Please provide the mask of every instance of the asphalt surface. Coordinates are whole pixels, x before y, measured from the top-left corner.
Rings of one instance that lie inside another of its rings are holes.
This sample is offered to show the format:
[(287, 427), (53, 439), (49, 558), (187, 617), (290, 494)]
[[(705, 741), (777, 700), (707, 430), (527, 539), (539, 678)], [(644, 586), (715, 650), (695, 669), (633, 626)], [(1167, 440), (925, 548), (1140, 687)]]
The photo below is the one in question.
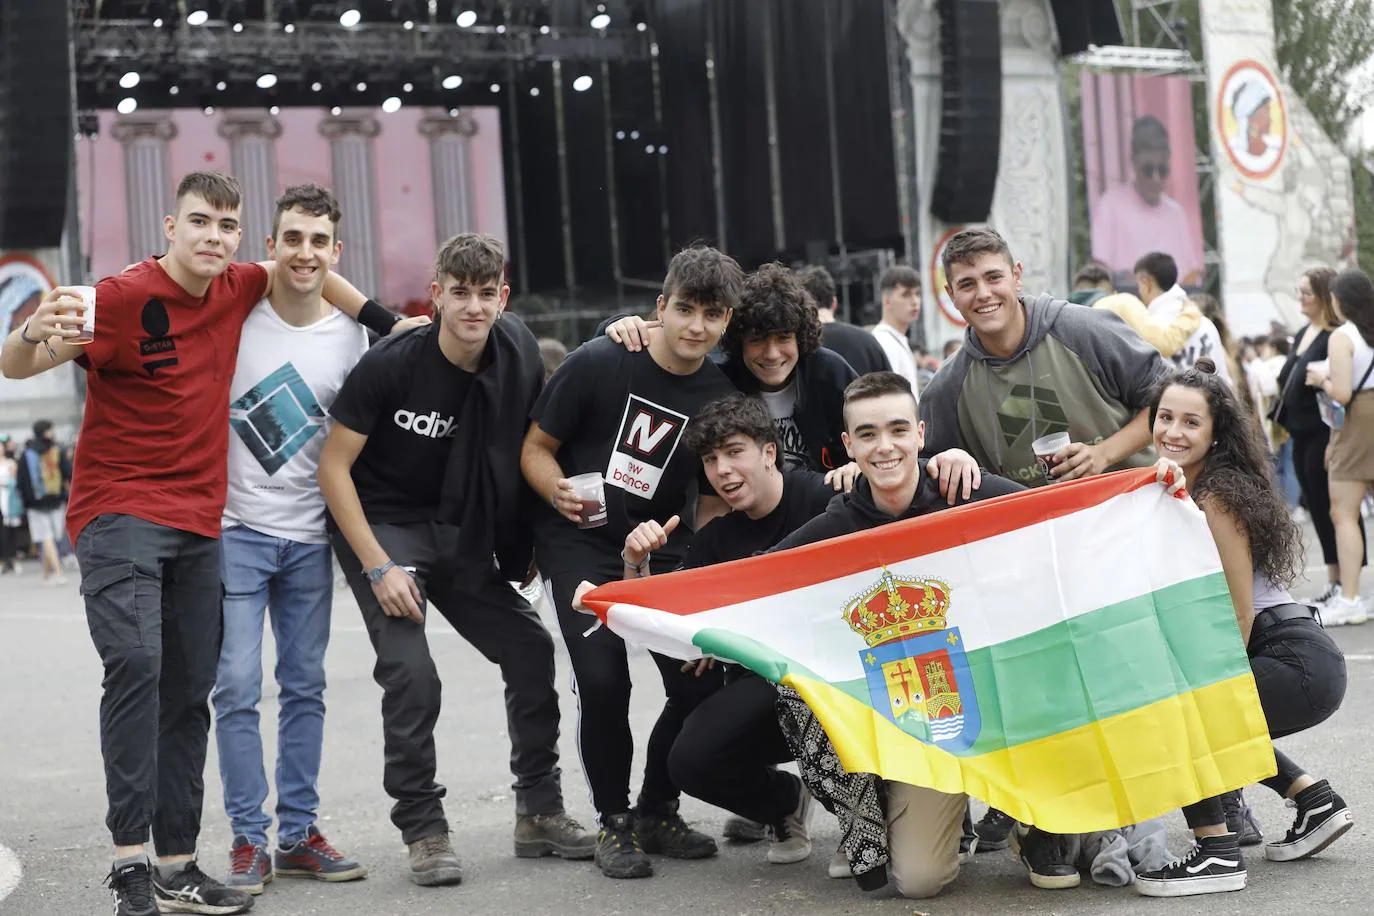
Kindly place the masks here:
[[(388, 817), (390, 802), (381, 787), (380, 691), (371, 678), (373, 656), (351, 594), (337, 591), (328, 673), (326, 743), (321, 777), (322, 829), (335, 845), (371, 868), (367, 880), (341, 885), (279, 878), (258, 901), (253, 912), (283, 916), (376, 916), (578, 914), (668, 914), (704, 912), (726, 916), (778, 914), (1085, 914), (1374, 912), (1368, 889), (1374, 884), (1374, 781), (1368, 777), (1374, 724), (1374, 623), (1331, 631), (1347, 654), (1350, 680), (1345, 705), (1331, 720), (1308, 733), (1285, 739), (1279, 745), (1314, 773), (1329, 778), (1356, 812), (1356, 827), (1316, 860), (1278, 865), (1250, 853), (1248, 891), (1173, 901), (1139, 898), (1131, 888), (1083, 887), (1067, 891), (1034, 890), (1008, 851), (980, 855), (941, 896), (928, 902), (872, 897), (824, 873), (839, 836), (833, 821), (820, 809), (812, 827), (816, 845), (810, 861), (785, 867), (766, 864), (764, 846), (723, 846), (716, 859), (690, 862), (657, 859), (654, 879), (626, 881), (607, 880), (589, 863), (515, 859), (511, 853), (513, 810), (500, 679), (497, 671), (440, 620), (431, 626), (431, 642), (445, 686), (446, 706), (438, 727), (440, 781), (448, 786), (447, 810), (466, 875), (460, 887), (422, 889), (405, 877), (405, 850)], [(0, 915), (108, 914), (110, 897), (100, 885), (110, 861), (97, 718), (101, 673), (75, 584), (44, 588), (31, 568), (25, 575), (0, 580)], [(207, 872), (223, 874), (229, 842), (212, 740), (200, 857)], [(570, 690), (562, 689), (564, 786), (570, 811), (589, 825), (591, 812), (574, 741), (576, 713)], [(648, 655), (635, 652), (633, 716), (637, 739), (647, 736), (663, 695)], [(1292, 819), (1272, 793), (1258, 786), (1246, 793), (1267, 836), (1280, 837)], [(686, 798), (684, 815), (718, 837), (726, 813)], [(263, 725), (271, 769), (275, 729), (275, 687), (265, 684)], [(1171, 844), (1179, 852), (1188, 846), (1182, 817), (1169, 817)], [(568, 663), (559, 644), (559, 687), (567, 683)], [(1374, 594), (1374, 573), (1366, 572), (1364, 594)], [(1315, 587), (1304, 583), (1295, 593), (1310, 596)]]

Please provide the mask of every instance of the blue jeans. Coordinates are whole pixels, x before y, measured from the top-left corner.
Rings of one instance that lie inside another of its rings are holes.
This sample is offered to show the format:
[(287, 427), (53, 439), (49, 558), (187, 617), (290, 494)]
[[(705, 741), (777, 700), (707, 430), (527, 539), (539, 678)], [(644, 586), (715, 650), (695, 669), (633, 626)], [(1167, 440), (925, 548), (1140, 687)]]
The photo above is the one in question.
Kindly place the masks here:
[(212, 698), (216, 719), (216, 736), (225, 807), (235, 835), (244, 835), (254, 844), (265, 846), (270, 819), (262, 810), (268, 795), (258, 711), (262, 690), (262, 647), (265, 611), (269, 608), (277, 653), (276, 679), (279, 687), (278, 753), (276, 771), (278, 843), (285, 847), (302, 840), (317, 817), (319, 772), (323, 741), (325, 673), (324, 660), (329, 637), (333, 587), (332, 563), (328, 544), (307, 544), (266, 535), (241, 525), (222, 532), (222, 577), (225, 588), (223, 641)]
[(1302, 496), (1294, 465), (1292, 438), (1282, 444), (1273, 458), (1278, 482), (1281, 490), (1290, 509), (1298, 506)]

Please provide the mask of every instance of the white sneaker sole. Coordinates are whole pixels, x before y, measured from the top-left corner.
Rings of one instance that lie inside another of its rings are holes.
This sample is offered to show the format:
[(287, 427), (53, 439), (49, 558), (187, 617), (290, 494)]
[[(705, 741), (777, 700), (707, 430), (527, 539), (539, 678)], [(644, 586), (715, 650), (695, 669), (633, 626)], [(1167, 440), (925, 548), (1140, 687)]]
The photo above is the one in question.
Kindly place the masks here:
[(1316, 855), (1328, 847), (1353, 827), (1353, 812), (1347, 809), (1335, 814), (1310, 833), (1290, 844), (1270, 844), (1265, 846), (1265, 858), (1271, 861), (1293, 861)]
[(1178, 897), (1245, 890), (1247, 882), (1246, 872), (1235, 874), (1163, 880), (1138, 877), (1136, 881), (1136, 889), (1139, 895), (1153, 897)]
[(812, 850), (811, 842), (807, 842), (805, 846), (800, 848), (783, 848), (776, 846), (769, 848), (766, 856), (768, 863), (776, 865), (785, 865), (798, 863), (804, 861), (810, 857)]

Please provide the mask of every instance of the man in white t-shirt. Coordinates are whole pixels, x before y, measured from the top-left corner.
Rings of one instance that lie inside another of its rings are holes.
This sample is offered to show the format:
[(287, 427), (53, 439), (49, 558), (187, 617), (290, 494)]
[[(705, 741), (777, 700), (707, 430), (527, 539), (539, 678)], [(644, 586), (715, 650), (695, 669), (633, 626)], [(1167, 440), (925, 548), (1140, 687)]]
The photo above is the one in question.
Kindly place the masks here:
[[(277, 272), (270, 297), (257, 305), (244, 324), (231, 390), (228, 491), (222, 523), (222, 577), (225, 589), (223, 643), (212, 697), (225, 808), (234, 832), (227, 885), (257, 895), (275, 874), (342, 882), (363, 877), (367, 869), (337, 852), (317, 830), (318, 778), (323, 740), (325, 668), (333, 594), (333, 568), (325, 521), (325, 502), (315, 479), (319, 457), (328, 430), (330, 406), (351, 369), (369, 348), (368, 330), (322, 299), (322, 285), (340, 255), (338, 203), (328, 190), (310, 184), (290, 187), (277, 202), (272, 235), (266, 242)], [(278, 659), (277, 850), (269, 857), (266, 833), (272, 821), (263, 808), (268, 792), (259, 724), (264, 620), (269, 606)]]
[(871, 331), (882, 347), (892, 369), (910, 382), (914, 391), (918, 389), (917, 371), (908, 336), (908, 328), (919, 318), (921, 288), (920, 277), (914, 268), (904, 265), (895, 265), (883, 271), (879, 282), (882, 305), (882, 319)]
[[(1146, 304), (1151, 318), (1166, 323), (1176, 320), (1188, 301), (1187, 292), (1178, 284), (1179, 274), (1177, 264), (1173, 257), (1161, 252), (1150, 252), (1139, 259), (1133, 267), (1141, 301)], [(1206, 357), (1213, 360), (1216, 366), (1216, 373), (1235, 389), (1235, 382), (1230, 376), (1228, 356), (1215, 323), (1203, 316), (1198, 327), (1181, 349), (1168, 358), (1180, 369), (1191, 369), (1200, 358)]]

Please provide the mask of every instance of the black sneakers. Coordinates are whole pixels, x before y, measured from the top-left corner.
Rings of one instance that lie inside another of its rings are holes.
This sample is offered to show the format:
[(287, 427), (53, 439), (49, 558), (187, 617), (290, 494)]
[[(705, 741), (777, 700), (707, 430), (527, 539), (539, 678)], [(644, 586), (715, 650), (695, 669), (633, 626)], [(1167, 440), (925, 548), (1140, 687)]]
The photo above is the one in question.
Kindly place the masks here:
[(174, 913), (207, 914), (211, 916), (230, 916), (246, 912), (253, 907), (254, 898), (247, 893), (230, 888), (205, 874), (193, 858), (167, 879), (154, 872), (153, 881), (157, 910), (161, 914)]
[(1161, 869), (1137, 876), (1136, 889), (1142, 895), (1156, 897), (1176, 897), (1243, 890), (1246, 886), (1247, 876), (1236, 833), (1229, 833), (1219, 837), (1198, 837), (1194, 846), (1187, 857), (1173, 862)]
[(1333, 791), (1326, 780), (1321, 780), (1297, 794), (1288, 804), (1296, 808), (1295, 822), (1281, 841), (1265, 845), (1265, 857), (1273, 861), (1291, 861), (1308, 857), (1319, 853), (1350, 829), (1353, 825), (1353, 814), (1340, 796)]
[(640, 845), (644, 852), (682, 859), (699, 859), (714, 856), (717, 852), (717, 844), (713, 838), (688, 826), (678, 813), (678, 801), (672, 801), (659, 813), (640, 811), (636, 813), (634, 827)]
[(633, 816), (627, 812), (606, 817), (599, 833), (594, 857), (597, 865), (607, 877), (624, 879), (650, 877), (653, 873), (652, 863), (641, 847), (635, 832)]
[(977, 852), (987, 852), (1005, 849), (1009, 844), (1009, 836), (1015, 823), (1011, 817), (991, 806), (973, 828), (977, 838)]
[(1081, 878), (1076, 866), (1070, 861), (1067, 836), (1048, 833), (1037, 828), (1018, 825), (1010, 832), (1009, 840), (1021, 863), (1027, 868), (1032, 886), (1043, 889), (1065, 889), (1079, 886)]
[(1250, 807), (1245, 803), (1241, 789), (1221, 795), (1222, 803), (1227, 829), (1237, 835), (1241, 847), (1261, 845), (1263, 837)]
[(154, 900), (151, 865), (145, 860), (113, 868), (104, 883), (111, 889), (114, 916), (156, 916), (157, 910)]

